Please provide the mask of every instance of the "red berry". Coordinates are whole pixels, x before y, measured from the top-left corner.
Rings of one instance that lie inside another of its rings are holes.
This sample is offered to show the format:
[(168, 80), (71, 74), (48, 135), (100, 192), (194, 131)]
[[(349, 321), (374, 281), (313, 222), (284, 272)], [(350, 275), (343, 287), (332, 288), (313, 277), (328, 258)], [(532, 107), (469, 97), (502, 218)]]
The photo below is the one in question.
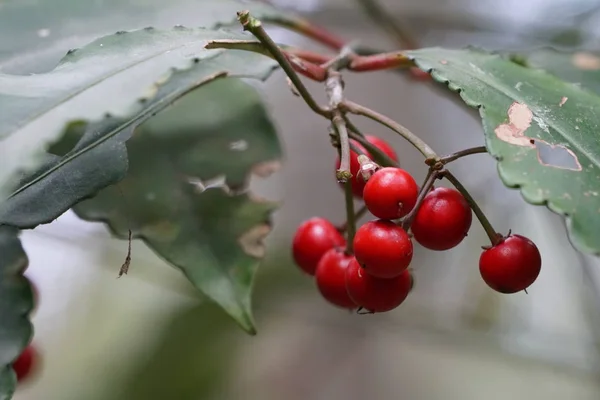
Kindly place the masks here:
[(519, 235), (510, 235), (500, 243), (484, 251), (480, 256), (479, 265), (481, 276), (488, 286), (501, 293), (515, 293), (523, 290), (530, 286), (537, 278), (541, 269), (541, 256), (539, 251), (535, 244), (527, 238)]
[(380, 220), (376, 220), (367, 222), (358, 229), (355, 236), (353, 244), (356, 259), (366, 270), (371, 276), (382, 278), (393, 278), (401, 274), (409, 265), (412, 259), (413, 250), (412, 242), (406, 232), (399, 226), (390, 221)]
[(411, 225), (411, 229), (414, 239), (424, 247), (433, 250), (447, 250), (456, 246), (462, 241), (469, 231), (472, 221), (472, 214), (470, 206), (461, 194), (457, 190), (449, 188), (440, 187), (433, 190), (426, 195)]
[(397, 277), (390, 279), (385, 279), (377, 278), (367, 274), (365, 270), (361, 268), (357, 260), (353, 259), (349, 264), (346, 273), (346, 288), (351, 299), (358, 305), (371, 312), (384, 312), (389, 311), (399, 306), (406, 298), (412, 287), (412, 278), (409, 270), (405, 270)]
[[(352, 180), (352, 188), (353, 194), (357, 197), (362, 197), (364, 187), (366, 183), (359, 172), (360, 170), (360, 164), (358, 161), (358, 154), (351, 150), (350, 155), (350, 171), (353, 175)], [(386, 154), (395, 161), (398, 161), (398, 156), (392, 147), (384, 140), (372, 135), (365, 135), (365, 139)], [(351, 140), (352, 144), (361, 150), (364, 154), (370, 158), (372, 158), (372, 156), (364, 147), (354, 140)], [(340, 165), (340, 160), (338, 156), (336, 163), (336, 171)]]
[(325, 253), (318, 264), (315, 275), (316, 284), (321, 295), (330, 303), (339, 307), (350, 309), (358, 308), (348, 294), (345, 283), (345, 274), (349, 263), (354, 257), (346, 254), (343, 248), (334, 248)]
[(322, 256), (329, 250), (337, 246), (345, 246), (345, 239), (332, 223), (323, 218), (318, 217), (314, 217), (303, 222), (299, 227), (293, 239), (292, 248), (293, 257), (296, 263), (302, 270), (313, 276), (318, 263)]
[(38, 360), (38, 353), (33, 345), (28, 345), (25, 349), (17, 359), (13, 363), (12, 367), (17, 377), (17, 381), (21, 382), (30, 376)]
[(409, 213), (416, 204), (419, 191), (418, 186), (413, 177), (405, 170), (398, 168), (387, 167), (379, 170), (372, 176), (366, 184), (363, 193), (364, 202), (370, 212), (375, 216), (382, 219), (396, 219), (404, 216)]

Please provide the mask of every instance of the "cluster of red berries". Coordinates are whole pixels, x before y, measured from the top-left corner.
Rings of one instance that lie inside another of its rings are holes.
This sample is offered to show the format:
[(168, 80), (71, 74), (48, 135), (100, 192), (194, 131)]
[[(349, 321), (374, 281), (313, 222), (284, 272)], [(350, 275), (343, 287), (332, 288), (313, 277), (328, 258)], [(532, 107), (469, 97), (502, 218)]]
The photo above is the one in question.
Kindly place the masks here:
[[(12, 367), (16, 375), (17, 381), (20, 383), (31, 377), (39, 363), (39, 353), (35, 345), (30, 343), (13, 363)], [(36, 286), (32, 283), (31, 284), (34, 296), (34, 305), (38, 304), (39, 293)]]
[[(342, 230), (323, 218), (315, 217), (303, 222), (298, 229), (293, 240), (293, 256), (296, 263), (307, 274), (314, 276), (318, 290), (327, 301), (340, 308), (365, 310), (372, 313), (389, 311), (399, 306), (407, 297), (413, 286), (413, 280), (409, 268), (413, 255), (413, 239), (423, 247), (437, 251), (448, 250), (458, 245), (466, 237), (472, 222), (472, 212), (469, 204), (458, 190), (442, 187), (432, 188), (423, 198), (418, 209), (414, 209), (418, 202), (420, 189), (412, 176), (405, 170), (391, 167), (379, 168), (365, 181), (357, 153), (351, 152), (350, 166), (352, 191), (355, 197), (362, 198), (367, 209), (376, 219), (363, 224), (356, 232), (351, 246), (347, 246)], [(510, 234), (499, 239), (494, 245), (484, 249), (479, 262), (481, 276), (488, 286), (501, 293), (515, 293), (526, 289), (536, 280), (541, 268), (541, 256), (535, 244), (523, 236)], [(397, 155), (388, 143), (374, 136), (366, 136), (368, 141), (397, 162)], [(357, 142), (352, 144), (370, 158), (368, 151)], [(410, 219), (408, 232), (402, 227), (403, 217)]]

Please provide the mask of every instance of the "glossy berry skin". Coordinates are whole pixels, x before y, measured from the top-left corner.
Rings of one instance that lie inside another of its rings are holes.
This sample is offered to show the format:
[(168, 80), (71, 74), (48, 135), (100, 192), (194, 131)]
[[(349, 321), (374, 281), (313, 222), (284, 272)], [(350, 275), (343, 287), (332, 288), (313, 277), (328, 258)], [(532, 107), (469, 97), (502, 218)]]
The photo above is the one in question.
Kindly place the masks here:
[(343, 308), (356, 310), (357, 306), (349, 296), (346, 289), (345, 278), (346, 270), (350, 262), (354, 257), (345, 253), (344, 249), (340, 247), (332, 249), (325, 253), (318, 264), (315, 275), (315, 279), (318, 290), (325, 300), (334, 305)]
[(411, 240), (405, 231), (399, 226), (390, 221), (382, 220), (374, 220), (364, 224), (357, 230), (353, 244), (355, 256), (360, 265), (371, 275), (375, 277), (387, 279), (399, 276), (409, 265), (412, 259), (413, 253), (413, 248)]
[[(364, 188), (366, 183), (363, 179), (360, 173), (360, 164), (358, 161), (358, 154), (352, 150), (350, 153), (350, 171), (352, 175), (352, 190), (355, 197), (362, 198)], [(398, 156), (394, 150), (387, 142), (380, 138), (370, 135), (365, 135), (366, 140), (378, 148), (396, 162), (398, 161)], [(352, 139), (351, 143), (366, 154), (370, 159), (372, 156), (364, 147)], [(340, 165), (340, 160), (338, 156), (336, 163), (336, 171)]]
[(318, 263), (323, 255), (329, 250), (335, 247), (345, 245), (345, 239), (337, 230), (333, 224), (324, 218), (314, 217), (303, 222), (296, 231), (292, 244), (292, 254), (296, 264), (305, 272), (310, 275), (314, 275)]
[(427, 194), (411, 225), (411, 229), (414, 239), (424, 247), (433, 250), (441, 251), (450, 249), (458, 245), (466, 236), (471, 226), (472, 220), (472, 212), (470, 206), (461, 194), (457, 190), (450, 188), (438, 187)]
[(365, 204), (370, 212), (378, 218), (391, 220), (403, 217), (411, 211), (416, 204), (419, 191), (419, 188), (413, 177), (405, 170), (398, 168), (387, 167), (379, 170), (367, 181), (363, 193), (363, 197)]
[(17, 359), (13, 363), (12, 367), (17, 377), (17, 381), (21, 382), (28, 378), (31, 374), (37, 363), (38, 359), (38, 353), (33, 345), (28, 345), (25, 349)]
[(498, 292), (507, 294), (514, 293), (524, 290), (532, 284), (537, 278), (541, 269), (541, 256), (537, 247), (532, 241), (525, 237), (518, 235), (510, 235), (500, 243), (486, 250), (484, 250), (480, 257), (479, 266), (481, 275), (486, 284)]
[(366, 273), (366, 272), (354, 258), (347, 267), (346, 274), (346, 288), (351, 299), (359, 306), (373, 313), (389, 311), (399, 306), (407, 297), (412, 287), (412, 278), (409, 270), (405, 270), (397, 277), (390, 279), (383, 279), (374, 277)]

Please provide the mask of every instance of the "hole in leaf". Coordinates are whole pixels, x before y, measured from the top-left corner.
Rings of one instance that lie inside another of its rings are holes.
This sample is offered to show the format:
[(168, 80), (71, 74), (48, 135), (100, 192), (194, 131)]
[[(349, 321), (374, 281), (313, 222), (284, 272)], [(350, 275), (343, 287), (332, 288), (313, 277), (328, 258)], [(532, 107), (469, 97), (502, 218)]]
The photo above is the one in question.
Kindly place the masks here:
[(573, 152), (564, 146), (560, 145), (552, 145), (541, 140), (536, 140), (536, 146), (539, 162), (543, 165), (557, 168), (577, 171), (581, 171), (582, 169), (577, 157)]

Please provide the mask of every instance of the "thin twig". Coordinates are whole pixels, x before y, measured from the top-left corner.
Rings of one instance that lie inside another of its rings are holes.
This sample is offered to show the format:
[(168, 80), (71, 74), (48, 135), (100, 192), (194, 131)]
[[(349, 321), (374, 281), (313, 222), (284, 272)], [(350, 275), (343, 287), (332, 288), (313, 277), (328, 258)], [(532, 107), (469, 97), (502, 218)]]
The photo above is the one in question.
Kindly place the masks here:
[(441, 157), (440, 162), (446, 164), (468, 155), (484, 153), (487, 153), (487, 148), (484, 146), (479, 146), (477, 147), (470, 148), (463, 150), (459, 151), (446, 156)]
[(429, 192), (435, 181), (439, 176), (440, 171), (430, 168), (423, 184), (420, 189), (416, 204), (410, 212), (403, 218), (402, 223), (402, 228), (406, 231), (409, 229), (421, 206), (426, 196)]
[(399, 164), (384, 152), (375, 146), (366, 139), (364, 134), (345, 116), (346, 125), (349, 131), (349, 137), (354, 140), (360, 144), (366, 149), (373, 159), (375, 161), (379, 164), (386, 167), (394, 167), (399, 168)]
[(429, 145), (405, 127), (388, 117), (368, 108), (350, 101), (346, 100), (340, 104), (340, 108), (344, 111), (359, 115), (362, 115), (375, 121), (387, 127), (401, 135), (423, 154), (427, 160), (439, 160), (438, 156)]
[(320, 106), (318, 104), (304, 85), (286, 56), (282, 52), (277, 45), (265, 31), (260, 21), (250, 15), (249, 11), (238, 12), (238, 19), (244, 29), (252, 33), (265, 47), (272, 55), (282, 68), (294, 85), (301, 96), (310, 108), (316, 113), (331, 119), (331, 111)]
[(347, 219), (346, 224), (347, 237), (346, 248), (346, 252), (349, 254), (353, 254), (353, 242), (356, 231), (356, 224), (354, 208), (354, 201), (352, 187), (352, 181), (348, 180), (345, 184), (345, 197), (346, 215)]
[[(364, 204), (359, 210), (354, 213), (354, 220), (355, 222), (359, 220), (361, 218), (368, 212), (368, 209)], [(342, 225), (338, 226), (337, 229), (340, 233), (345, 233), (348, 228), (348, 221), (345, 221)]]
[(390, 37), (401, 47), (409, 49), (414, 49), (420, 47), (410, 32), (406, 29), (391, 16), (389, 11), (384, 10), (377, 0), (357, 0), (367, 14), (373, 21), (377, 25), (387, 32)]
[(477, 203), (468, 191), (456, 177), (448, 170), (444, 170), (442, 174), (447, 180), (451, 182), (462, 195), (469, 204), (471, 208), (483, 227), (491, 242), (493, 246), (497, 244), (502, 240), (502, 235), (495, 230), (486, 216)]
[(345, 122), (340, 113), (336, 110), (336, 115), (332, 118), (332, 122), (337, 132), (340, 146), (340, 166), (336, 172), (336, 177), (339, 182), (345, 182), (350, 181), (353, 177), (350, 168), (350, 146), (348, 134), (346, 127)]
[(284, 18), (270, 17), (266, 19), (268, 22), (291, 30), (314, 40), (325, 46), (338, 51), (345, 46), (346, 41), (340, 37), (322, 27), (315, 25), (308, 20), (299, 18), (290, 19)]

